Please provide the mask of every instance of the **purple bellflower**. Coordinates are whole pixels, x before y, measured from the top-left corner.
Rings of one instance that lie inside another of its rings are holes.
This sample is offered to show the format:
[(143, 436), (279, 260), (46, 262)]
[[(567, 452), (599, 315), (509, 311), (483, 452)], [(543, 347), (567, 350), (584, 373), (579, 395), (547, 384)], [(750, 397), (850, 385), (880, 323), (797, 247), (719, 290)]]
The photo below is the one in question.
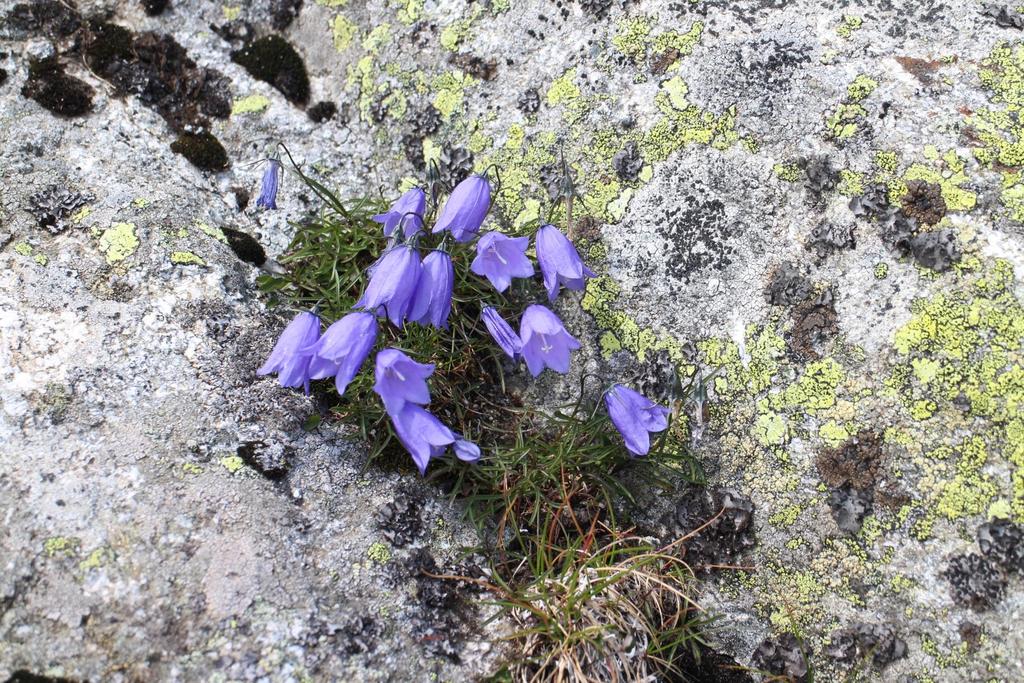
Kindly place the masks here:
[(536, 234), (535, 241), (537, 258), (550, 301), (554, 301), (558, 294), (560, 284), (568, 289), (578, 291), (585, 289), (587, 277), (595, 277), (595, 273), (586, 267), (573, 244), (559, 229), (551, 225), (543, 225)]
[(471, 265), (472, 272), (487, 278), (498, 292), (503, 292), (508, 288), (513, 277), (525, 278), (533, 275), (534, 271), (532, 264), (525, 254), (529, 241), (529, 237), (510, 238), (500, 232), (489, 232), (480, 238), (476, 246), (477, 255)]
[(420, 406), (414, 403), (406, 402), (398, 412), (390, 415), (396, 434), (419, 468), (421, 475), (425, 474), (430, 459), (442, 455), (448, 446), (456, 441), (456, 436), (451, 430), (440, 422), (436, 417)]
[(620, 384), (615, 384), (605, 395), (606, 408), (613, 423), (622, 436), (627, 449), (636, 456), (646, 455), (650, 448), (650, 434), (665, 430), (668, 425), (669, 409), (655, 403), (638, 392)]
[(371, 313), (361, 311), (350, 313), (332, 324), (312, 347), (313, 356), (309, 366), (310, 379), (321, 379), (334, 376), (337, 393), (343, 396), (347, 386), (359, 370), (375, 343), (378, 328), (375, 316)]
[(416, 362), (400, 350), (389, 348), (378, 353), (375, 362), (375, 379), (374, 390), (381, 398), (389, 415), (393, 417), (401, 412), (406, 403), (425, 405), (430, 403), (430, 395), (426, 380), (433, 372), (436, 367), (432, 364), (424, 364)]
[(569, 371), (570, 351), (580, 348), (580, 343), (566, 331), (559, 317), (543, 305), (534, 304), (527, 307), (521, 318), (520, 327), (520, 337), (522, 341), (522, 354), (532, 375), (536, 378), (546, 367), (563, 374)]
[(436, 328), (448, 328), (447, 322), (451, 308), (454, 279), (454, 271), (450, 254), (435, 249), (426, 255), (422, 262), (421, 273), (408, 317), (413, 322), (432, 325)]
[(474, 174), (466, 178), (455, 187), (442, 209), (431, 232), (436, 233), (448, 230), (458, 242), (469, 242), (476, 236), (485, 218), (490, 206), (490, 183), (482, 176)]
[(391, 236), (397, 227), (402, 226), (405, 238), (411, 237), (422, 228), (426, 205), (426, 194), (421, 188), (412, 188), (406, 192), (390, 206), (386, 212), (372, 216), (372, 220), (383, 225), (384, 236)]
[(453, 450), (455, 454), (460, 460), (468, 462), (474, 462), (480, 459), (481, 453), (479, 446), (472, 442), (465, 439), (460, 435), (456, 433), (456, 439), (453, 445)]
[(383, 307), (387, 316), (395, 326), (401, 327), (412, 305), (420, 275), (421, 265), (419, 254), (415, 248), (405, 245), (399, 245), (389, 250), (375, 265), (368, 285), (362, 296), (352, 308), (361, 308), (376, 313)]
[(280, 182), (280, 177), (282, 166), (281, 162), (275, 158), (271, 158), (267, 160), (267, 165), (262, 179), (261, 190), (256, 202), (256, 206), (269, 210), (277, 210), (276, 199)]
[(310, 380), (309, 370), (312, 353), (309, 347), (316, 343), (320, 335), (320, 319), (316, 314), (309, 312), (301, 312), (291, 321), (280, 336), (267, 360), (257, 371), (257, 375), (261, 376), (277, 372), (280, 385), (286, 387), (296, 387), (303, 386), (307, 396), (309, 392)]
[(522, 355), (523, 343), (519, 336), (500, 315), (493, 307), (487, 306), (482, 311), (481, 318), (492, 337), (501, 349), (516, 362)]

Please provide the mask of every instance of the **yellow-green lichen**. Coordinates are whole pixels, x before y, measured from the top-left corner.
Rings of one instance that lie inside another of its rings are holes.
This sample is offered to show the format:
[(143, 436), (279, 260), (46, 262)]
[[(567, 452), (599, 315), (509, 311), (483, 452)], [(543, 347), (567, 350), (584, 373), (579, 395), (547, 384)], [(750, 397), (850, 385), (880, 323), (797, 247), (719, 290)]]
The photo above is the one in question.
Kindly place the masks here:
[(801, 178), (800, 165), (792, 163), (787, 163), (785, 164), (776, 164), (772, 167), (772, 171), (780, 180), (784, 180), (787, 182), (795, 182)]
[(197, 265), (202, 266), (206, 265), (206, 261), (194, 253), (187, 251), (175, 251), (170, 254), (170, 259), (173, 264), (180, 265)]
[(874, 79), (864, 74), (860, 74), (850, 83), (847, 89), (847, 101), (853, 103), (859, 103), (868, 97), (878, 87), (878, 82)]
[(844, 370), (834, 359), (826, 358), (807, 365), (801, 377), (782, 391), (772, 396), (772, 406), (777, 409), (790, 409), (797, 408), (812, 415), (835, 405), (837, 388), (846, 376)]
[(562, 76), (554, 80), (547, 90), (546, 99), (549, 105), (556, 106), (573, 101), (580, 97), (581, 93), (575, 83), (576, 75), (576, 68), (574, 67), (564, 72)]
[(106, 559), (107, 553), (106, 549), (101, 547), (91, 552), (83, 561), (79, 563), (79, 570), (83, 572), (98, 568), (103, 565)]
[(465, 89), (475, 83), (474, 79), (460, 71), (452, 71), (441, 74), (433, 79), (431, 86), (434, 93), (433, 105), (446, 119), (451, 117), (457, 110), (461, 110), (465, 95)]
[(99, 240), (99, 248), (105, 254), (107, 263), (112, 265), (123, 261), (135, 253), (140, 244), (134, 223), (121, 222), (113, 225), (101, 233)]
[(230, 22), (239, 18), (241, 14), (242, 8), (241, 6), (228, 6), (226, 5), (222, 7), (222, 14), (225, 20)]
[(339, 14), (331, 21), (331, 28), (334, 46), (337, 51), (341, 52), (349, 48), (352, 44), (359, 31), (357, 24), (343, 15)]
[(203, 468), (197, 464), (188, 462), (182, 464), (182, 469), (184, 473), (192, 475), (198, 475), (203, 472)]
[(836, 34), (845, 39), (851, 38), (854, 32), (860, 30), (863, 25), (863, 18), (853, 15), (844, 15), (839, 26), (836, 28)]
[(472, 24), (476, 21), (481, 11), (479, 4), (473, 4), (470, 16), (455, 21), (442, 29), (440, 36), (439, 41), (443, 48), (450, 51), (456, 51), (459, 45), (465, 41), (469, 36), (472, 28)]
[(241, 457), (235, 455), (231, 455), (220, 458), (219, 462), (229, 473), (234, 474), (244, 467), (244, 462)]
[(677, 51), (680, 56), (690, 55), (696, 45), (700, 41), (705, 25), (701, 22), (694, 22), (686, 33), (679, 33), (675, 31), (667, 31), (656, 36), (653, 42), (653, 54), (658, 55), (673, 50)]
[(612, 37), (612, 45), (619, 52), (635, 62), (639, 62), (644, 58), (649, 42), (649, 36), (655, 20), (649, 16), (642, 16), (629, 17), (619, 21), (616, 34)]
[(876, 279), (882, 280), (887, 278), (889, 273), (889, 267), (887, 263), (883, 262), (879, 262), (875, 264), (873, 272)]
[(865, 191), (864, 180), (864, 174), (847, 169), (840, 170), (840, 176), (837, 191), (842, 195), (851, 197), (863, 195)]
[(423, 17), (424, 5), (424, 0), (400, 0), (400, 6), (396, 13), (397, 20), (406, 26), (414, 24)]
[(77, 537), (73, 537), (55, 536), (45, 540), (43, 549), (47, 556), (52, 557), (58, 556), (71, 557), (78, 554), (81, 542)]
[(269, 106), (270, 100), (266, 96), (259, 94), (254, 94), (249, 96), (235, 100), (232, 106), (232, 115), (237, 115), (251, 113), (261, 113)]
[(841, 103), (837, 108), (826, 120), (826, 133), (828, 137), (840, 142), (848, 140), (855, 135), (858, 130), (860, 121), (867, 115), (867, 111), (862, 105), (854, 103)]
[(391, 557), (391, 553), (389, 547), (385, 544), (381, 542), (375, 542), (367, 549), (367, 557), (371, 560), (382, 565), (390, 561)]

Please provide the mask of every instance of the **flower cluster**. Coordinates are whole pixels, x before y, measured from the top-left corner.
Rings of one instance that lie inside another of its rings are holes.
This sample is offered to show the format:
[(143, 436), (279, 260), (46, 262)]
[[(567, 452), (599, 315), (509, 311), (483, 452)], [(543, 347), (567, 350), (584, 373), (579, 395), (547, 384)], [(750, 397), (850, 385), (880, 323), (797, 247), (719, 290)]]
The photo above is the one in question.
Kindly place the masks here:
[[(343, 395), (376, 346), (382, 319), (402, 331), (409, 323), (447, 330), (456, 278), (451, 253), (464, 244), (476, 250), (469, 271), (489, 281), (498, 293), (508, 290), (514, 279), (533, 278), (536, 268), (527, 253), (531, 242), (528, 236), (511, 237), (497, 231), (479, 234), (492, 201), (490, 183), (482, 175), (472, 175), (456, 186), (440, 210), (431, 229), (427, 232), (427, 195), (420, 187), (408, 190), (384, 212), (371, 217), (391, 240), (383, 253), (368, 270), (369, 281), (350, 312), (321, 331), (321, 322), (316, 312), (301, 312), (285, 329), (259, 374), (277, 373), (282, 386), (309, 388), (311, 380), (333, 378), (339, 395)], [(424, 474), (430, 461), (451, 449), (459, 460), (476, 461), (481, 457), (480, 447), (441, 422), (429, 409), (431, 394), (428, 382), (436, 367), (416, 360), (398, 348), (386, 347), (375, 353), (373, 391), (378, 395), (397, 437)], [(482, 305), (481, 320), (495, 342), (516, 364), (523, 360), (532, 377), (539, 376), (546, 368), (562, 374), (569, 372), (571, 353), (581, 345), (552, 310), (541, 304), (529, 304), (521, 314), (518, 333), (494, 306)], [(571, 240), (553, 225), (542, 225), (534, 235), (534, 253), (549, 301), (555, 301), (562, 288), (581, 292), (594, 274), (583, 262)], [(629, 388), (616, 384), (603, 397), (610, 417), (632, 455), (644, 455), (650, 450), (650, 434), (668, 428), (668, 411)], [(419, 245), (431, 235), (441, 235), (437, 245), (426, 250)], [(272, 177), (276, 195), (277, 171), (272, 164), (263, 185)], [(273, 196), (267, 204), (274, 208)]]

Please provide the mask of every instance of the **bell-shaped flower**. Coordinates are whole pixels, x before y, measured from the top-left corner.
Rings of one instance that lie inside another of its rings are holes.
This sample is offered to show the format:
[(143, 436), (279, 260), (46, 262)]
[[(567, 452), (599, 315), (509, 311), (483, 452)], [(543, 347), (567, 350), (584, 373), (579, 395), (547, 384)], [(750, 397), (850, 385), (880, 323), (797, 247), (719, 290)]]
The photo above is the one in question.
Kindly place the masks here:
[(566, 331), (562, 322), (557, 315), (544, 306), (535, 304), (527, 307), (521, 318), (519, 335), (522, 341), (522, 354), (532, 375), (537, 377), (546, 367), (563, 374), (569, 371), (570, 351), (580, 348), (580, 343)]
[(373, 269), (368, 286), (353, 308), (360, 308), (376, 313), (382, 308), (393, 324), (400, 327), (408, 314), (412, 304), (420, 274), (421, 264), (418, 251), (413, 247), (405, 245), (398, 245), (386, 252)]
[(525, 254), (529, 241), (528, 237), (510, 238), (499, 232), (490, 232), (481, 237), (476, 246), (477, 255), (471, 265), (472, 272), (487, 278), (498, 292), (503, 292), (508, 288), (513, 277), (525, 278), (533, 275), (534, 269), (532, 264)]
[(430, 395), (426, 380), (433, 372), (436, 367), (432, 364), (424, 364), (416, 362), (403, 352), (392, 347), (378, 353), (375, 362), (375, 380), (374, 390), (381, 398), (388, 413), (393, 416), (399, 413), (407, 403), (426, 405), (430, 403)]
[(451, 430), (440, 422), (436, 417), (420, 406), (414, 403), (406, 402), (398, 412), (389, 414), (396, 434), (417, 465), (421, 474), (425, 474), (430, 458), (442, 456), (447, 446), (456, 442), (456, 436)]
[(465, 242), (472, 240), (478, 232), (490, 207), (490, 183), (482, 176), (473, 173), (455, 187), (442, 209), (431, 232), (436, 233), (447, 230), (451, 232), (456, 241)]
[(481, 317), (489, 333), (501, 349), (511, 358), (516, 361), (521, 357), (523, 344), (519, 336), (493, 307), (487, 306), (482, 310)]
[(401, 197), (392, 204), (386, 212), (372, 216), (372, 220), (383, 225), (384, 236), (391, 236), (397, 227), (401, 226), (407, 239), (422, 229), (426, 205), (426, 195), (423, 189), (413, 188), (404, 193)]
[(669, 409), (655, 403), (638, 392), (620, 384), (615, 384), (605, 395), (606, 408), (613, 423), (622, 436), (627, 449), (636, 456), (646, 455), (650, 448), (650, 434), (665, 430), (668, 425)]
[(256, 372), (261, 376), (277, 372), (280, 385), (286, 387), (303, 387), (308, 395), (310, 382), (309, 366), (313, 353), (309, 348), (317, 342), (320, 335), (320, 319), (316, 314), (309, 312), (301, 312), (285, 327), (267, 360)]
[(375, 316), (371, 313), (359, 311), (348, 314), (331, 325), (312, 348), (313, 356), (309, 368), (310, 379), (321, 379), (334, 376), (338, 394), (343, 396), (347, 386), (356, 375), (375, 343), (378, 328)]
[(454, 279), (454, 271), (450, 254), (435, 249), (426, 255), (422, 262), (421, 273), (408, 317), (413, 322), (432, 325), (437, 328), (448, 328), (447, 322), (451, 308)]
[(261, 190), (256, 202), (257, 207), (272, 210), (277, 209), (276, 200), (280, 182), (280, 177), (282, 165), (278, 159), (271, 158), (267, 160), (267, 165), (262, 179)]
[(572, 242), (557, 228), (551, 225), (544, 225), (537, 231), (535, 239), (536, 255), (550, 302), (557, 297), (560, 285), (564, 285), (567, 289), (579, 291), (585, 289), (587, 277), (595, 277), (595, 273), (586, 267)]
[(453, 450), (455, 454), (460, 460), (468, 462), (474, 462), (480, 460), (481, 452), (479, 446), (473, 442), (465, 439), (460, 435), (456, 433), (456, 439), (453, 445)]

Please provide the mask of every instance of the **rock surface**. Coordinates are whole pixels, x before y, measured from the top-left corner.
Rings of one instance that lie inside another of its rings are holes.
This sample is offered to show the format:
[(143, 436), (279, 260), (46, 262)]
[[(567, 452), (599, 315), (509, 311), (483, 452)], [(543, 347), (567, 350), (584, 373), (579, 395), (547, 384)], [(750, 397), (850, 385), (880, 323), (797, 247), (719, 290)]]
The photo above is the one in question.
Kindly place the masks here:
[[(742, 664), (829, 681), (865, 667), (881, 680), (1022, 680), (1024, 602), (1019, 525), (1024, 519), (1024, 151), (1024, 22), (1016, 9), (966, 0), (852, 3), (653, 0), (285, 2), (82, 3), (79, 16), (61, 4), (0, 2), (0, 249), (0, 679), (17, 670), (78, 679), (465, 680), (488, 672), (499, 654), (467, 592), (425, 582), (420, 569), (451, 566), (475, 536), (454, 508), (408, 473), (363, 469), (365, 454), (353, 436), (328, 426), (307, 434), (301, 424), (318, 406), (253, 374), (284, 321), (267, 311), (253, 284), (257, 270), (235, 256), (219, 228), (254, 234), (272, 258), (283, 250), (295, 221), (316, 207), (310, 194), (286, 176), (277, 213), (255, 210), (261, 160), (278, 140), (345, 197), (411, 182), (434, 160), (449, 181), (497, 163), (503, 177), (494, 220), (512, 226), (549, 214), (563, 153), (580, 194), (573, 221), (598, 277), (581, 299), (580, 333), (613, 367), (666, 356), (687, 373), (709, 376), (707, 405), (691, 413), (691, 432), (713, 488), (705, 496), (682, 490), (652, 508), (647, 523), (668, 533), (684, 533), (710, 505), (731, 511), (694, 552), (703, 564), (743, 567), (703, 571), (701, 605), (716, 614), (715, 643)], [(305, 62), (310, 103), (335, 103), (304, 111), (294, 70), (259, 80), (231, 58), (247, 41), (280, 34)], [(113, 80), (101, 80), (80, 55), (85, 18), (128, 28), (130, 49), (103, 57)], [(202, 145), (186, 158), (170, 145), (204, 129), (227, 154)], [(167, 60), (145, 55), (170, 55), (198, 88), (161, 90), (152, 84), (177, 82)]]

